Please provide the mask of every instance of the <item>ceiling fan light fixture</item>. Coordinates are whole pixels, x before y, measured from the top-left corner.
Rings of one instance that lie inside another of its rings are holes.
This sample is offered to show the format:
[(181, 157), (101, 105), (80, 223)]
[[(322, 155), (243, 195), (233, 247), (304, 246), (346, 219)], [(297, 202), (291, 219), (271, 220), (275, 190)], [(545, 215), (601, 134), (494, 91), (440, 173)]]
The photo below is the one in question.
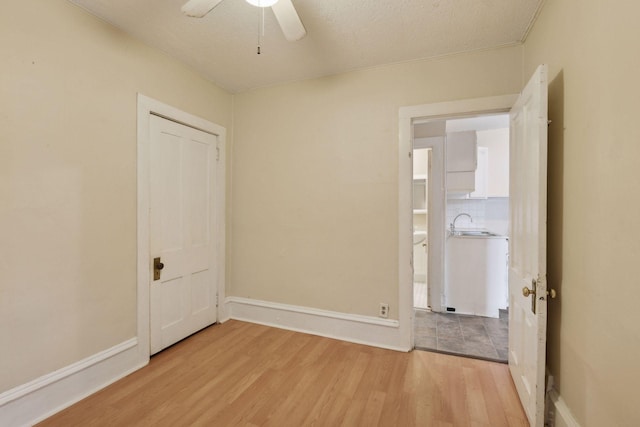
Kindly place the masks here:
[(274, 5), (274, 4), (278, 2), (278, 0), (246, 0), (246, 2), (254, 6), (263, 8), (266, 7), (270, 7)]

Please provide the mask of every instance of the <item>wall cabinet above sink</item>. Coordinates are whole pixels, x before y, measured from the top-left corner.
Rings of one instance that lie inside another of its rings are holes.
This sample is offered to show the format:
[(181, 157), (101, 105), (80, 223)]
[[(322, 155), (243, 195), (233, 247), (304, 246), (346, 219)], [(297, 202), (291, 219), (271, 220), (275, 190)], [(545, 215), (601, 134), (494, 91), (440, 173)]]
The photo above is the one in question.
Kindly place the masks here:
[(455, 132), (447, 133), (445, 146), (446, 154), (446, 188), (448, 193), (453, 193), (466, 194), (475, 190), (475, 172), (477, 168), (477, 136), (475, 131), (467, 131), (463, 132)]
[[(494, 197), (509, 197), (509, 128), (495, 129), (475, 132), (476, 137), (475, 166), (472, 179), (470, 172), (466, 173), (447, 170), (447, 188), (448, 198), (457, 199), (461, 198), (482, 199)], [(466, 156), (466, 165), (471, 166), (472, 156), (465, 150), (455, 150), (455, 145), (447, 148), (448, 161), (451, 156)], [(456, 134), (468, 132), (457, 132), (448, 134), (447, 143), (450, 139), (451, 134), (455, 144), (457, 136)], [(455, 167), (459, 167), (463, 163), (459, 161), (455, 163)], [(468, 143), (466, 149), (471, 148)]]
[(478, 132), (478, 148), (486, 147), (488, 151), (487, 172), (486, 176), (487, 182), (487, 197), (509, 197), (509, 128), (502, 128), (483, 131)]

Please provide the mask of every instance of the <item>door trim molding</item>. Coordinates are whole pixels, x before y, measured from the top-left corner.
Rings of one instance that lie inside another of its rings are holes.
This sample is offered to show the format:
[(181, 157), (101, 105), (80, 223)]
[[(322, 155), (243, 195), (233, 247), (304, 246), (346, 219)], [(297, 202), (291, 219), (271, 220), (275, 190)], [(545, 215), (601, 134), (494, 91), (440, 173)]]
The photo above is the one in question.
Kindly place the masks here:
[(517, 95), (505, 95), (491, 97), (477, 98), (455, 101), (400, 107), (399, 112), (398, 178), (398, 267), (399, 299), (399, 318), (402, 347), (414, 348), (413, 329), (413, 294), (412, 241), (412, 159), (409, 155), (412, 150), (412, 128), (414, 123), (426, 119), (444, 118), (459, 115), (466, 115), (500, 113), (509, 111), (517, 99)]
[[(226, 128), (202, 118), (188, 113), (154, 99), (138, 93), (137, 100), (137, 336), (140, 362), (148, 363), (150, 355), (150, 305), (149, 282), (151, 271), (149, 240), (150, 234), (149, 214), (150, 156), (150, 115), (156, 115), (217, 136), (218, 140), (219, 160), (216, 169), (216, 185), (214, 189), (216, 202), (215, 223), (211, 231), (215, 237), (216, 247), (217, 292), (219, 301), (225, 301), (225, 256), (226, 246), (225, 229), (226, 145)], [(218, 321), (227, 317), (223, 307), (219, 304), (217, 317)]]

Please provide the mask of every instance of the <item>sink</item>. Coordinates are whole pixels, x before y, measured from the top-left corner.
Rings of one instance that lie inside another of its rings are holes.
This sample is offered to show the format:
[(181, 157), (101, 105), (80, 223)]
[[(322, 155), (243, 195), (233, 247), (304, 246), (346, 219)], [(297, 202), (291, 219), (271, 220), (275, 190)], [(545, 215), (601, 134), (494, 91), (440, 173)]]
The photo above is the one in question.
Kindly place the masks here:
[(487, 237), (493, 237), (498, 236), (498, 235), (492, 232), (485, 230), (457, 230), (451, 234), (453, 234), (453, 236), (466, 236)]

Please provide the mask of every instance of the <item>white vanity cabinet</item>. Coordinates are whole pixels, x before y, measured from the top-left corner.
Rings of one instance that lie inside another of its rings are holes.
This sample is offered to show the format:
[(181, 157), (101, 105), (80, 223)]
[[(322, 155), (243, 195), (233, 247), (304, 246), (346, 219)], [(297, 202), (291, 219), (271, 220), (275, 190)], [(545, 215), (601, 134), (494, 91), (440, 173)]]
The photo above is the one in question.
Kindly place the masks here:
[(445, 146), (446, 154), (446, 169), (447, 173), (446, 188), (448, 193), (458, 193), (462, 194), (469, 193), (475, 190), (475, 173), (477, 166), (477, 136), (475, 131), (466, 131), (464, 132), (455, 132), (447, 133)]

